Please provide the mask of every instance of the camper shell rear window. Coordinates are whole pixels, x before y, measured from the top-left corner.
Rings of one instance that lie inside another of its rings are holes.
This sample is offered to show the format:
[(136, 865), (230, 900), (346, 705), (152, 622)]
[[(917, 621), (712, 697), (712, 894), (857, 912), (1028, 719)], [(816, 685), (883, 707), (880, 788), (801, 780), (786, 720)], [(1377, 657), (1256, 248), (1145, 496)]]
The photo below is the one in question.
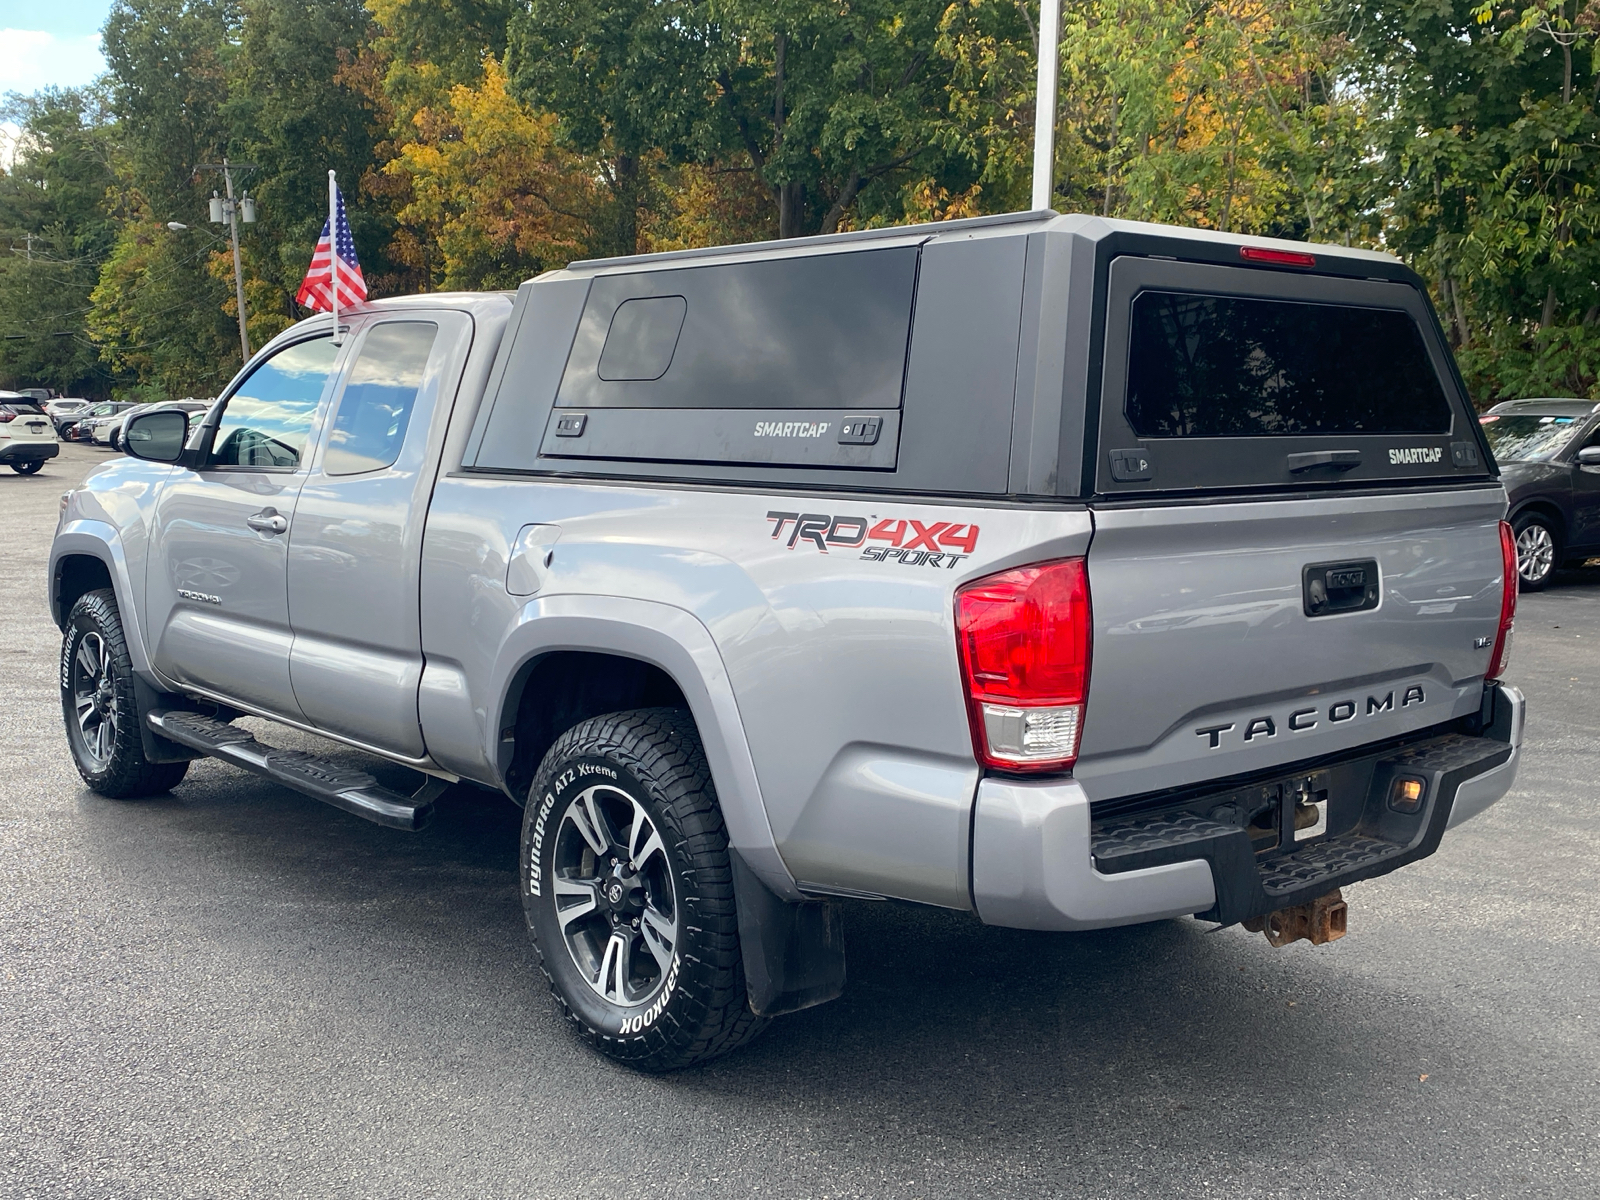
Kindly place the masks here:
[(1151, 438), (1262, 437), (1308, 434), (1430, 434), (1450, 431), (1451, 410), (1414, 318), (1403, 310), (1153, 290), (1142, 291), (1133, 299), (1126, 414), (1136, 435)]
[(1098, 445), (1089, 475), (1098, 494), (1334, 487), (1485, 478), (1492, 467), (1474, 414), (1458, 382), (1431, 310), (1417, 287), (1403, 281), (1355, 278), (1124, 255), (1109, 263)]

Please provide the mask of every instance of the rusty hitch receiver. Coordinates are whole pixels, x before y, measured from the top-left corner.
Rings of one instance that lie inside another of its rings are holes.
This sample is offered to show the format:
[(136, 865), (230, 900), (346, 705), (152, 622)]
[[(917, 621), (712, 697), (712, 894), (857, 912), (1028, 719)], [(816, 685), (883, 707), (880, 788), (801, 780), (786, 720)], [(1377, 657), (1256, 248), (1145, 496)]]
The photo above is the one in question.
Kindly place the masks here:
[(1273, 947), (1280, 948), (1301, 939), (1309, 940), (1313, 945), (1320, 945), (1343, 937), (1347, 931), (1347, 907), (1340, 890), (1336, 889), (1310, 902), (1244, 920), (1241, 925), (1250, 932), (1262, 932)]

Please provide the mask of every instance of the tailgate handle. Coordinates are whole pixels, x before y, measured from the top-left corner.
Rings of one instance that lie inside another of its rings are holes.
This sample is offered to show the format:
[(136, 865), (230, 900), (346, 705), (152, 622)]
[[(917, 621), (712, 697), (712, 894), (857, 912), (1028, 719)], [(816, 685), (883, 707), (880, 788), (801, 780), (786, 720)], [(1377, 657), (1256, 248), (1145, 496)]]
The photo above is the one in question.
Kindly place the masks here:
[(1347, 470), (1360, 465), (1362, 456), (1360, 450), (1324, 450), (1289, 454), (1287, 458), (1290, 473), (1298, 473), (1321, 467), (1326, 467), (1336, 470)]
[(1312, 618), (1340, 613), (1358, 612), (1376, 608), (1380, 600), (1380, 576), (1376, 559), (1333, 563), (1308, 564), (1302, 568), (1303, 610), (1306, 616)]

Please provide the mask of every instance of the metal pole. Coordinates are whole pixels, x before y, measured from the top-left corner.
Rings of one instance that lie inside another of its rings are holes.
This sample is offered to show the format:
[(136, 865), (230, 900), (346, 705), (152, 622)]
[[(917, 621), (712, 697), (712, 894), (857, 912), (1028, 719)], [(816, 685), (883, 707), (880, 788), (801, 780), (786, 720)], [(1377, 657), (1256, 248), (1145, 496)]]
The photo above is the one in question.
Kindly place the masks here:
[(333, 345), (340, 344), (338, 284), (337, 217), (337, 196), (336, 171), (331, 168), (328, 172), (328, 203), (329, 209), (328, 226), (330, 237), (330, 289)]
[(1036, 211), (1051, 208), (1053, 190), (1053, 170), (1054, 134), (1057, 106), (1059, 71), (1060, 0), (1041, 0), (1039, 35), (1039, 53), (1031, 208)]
[(238, 233), (237, 206), (235, 202), (228, 159), (223, 158), (223, 171), (234, 268), (239, 331), (243, 361), (248, 362), (251, 356), (247, 327), (247, 315), (242, 276), (242, 267)]

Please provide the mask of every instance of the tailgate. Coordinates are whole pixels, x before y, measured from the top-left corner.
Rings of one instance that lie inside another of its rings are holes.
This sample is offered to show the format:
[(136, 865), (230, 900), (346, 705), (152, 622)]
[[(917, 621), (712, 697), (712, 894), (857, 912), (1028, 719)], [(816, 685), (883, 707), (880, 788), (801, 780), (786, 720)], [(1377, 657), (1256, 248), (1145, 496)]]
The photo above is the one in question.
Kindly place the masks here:
[[(1498, 527), (1506, 501), (1497, 485), (1383, 495), (1336, 494), (1292, 499), (1097, 509), (1088, 563), (1094, 619), (1093, 662), (1077, 776), (1093, 800), (1134, 795), (1267, 769), (1381, 741), (1477, 711), (1500, 612), (1502, 563)], [(1333, 580), (1377, 591), (1356, 601), (1371, 607), (1308, 615), (1309, 576), (1325, 584)]]
[[(1281, 768), (1395, 738), (1477, 711), (1500, 618), (1504, 497), (1435, 321), (1416, 283), (1123, 256), (1110, 264), (1089, 576), (1094, 627), (1089, 693), (1076, 775), (1094, 801), (1135, 796)], [(1312, 246), (1295, 261), (1317, 262)]]

